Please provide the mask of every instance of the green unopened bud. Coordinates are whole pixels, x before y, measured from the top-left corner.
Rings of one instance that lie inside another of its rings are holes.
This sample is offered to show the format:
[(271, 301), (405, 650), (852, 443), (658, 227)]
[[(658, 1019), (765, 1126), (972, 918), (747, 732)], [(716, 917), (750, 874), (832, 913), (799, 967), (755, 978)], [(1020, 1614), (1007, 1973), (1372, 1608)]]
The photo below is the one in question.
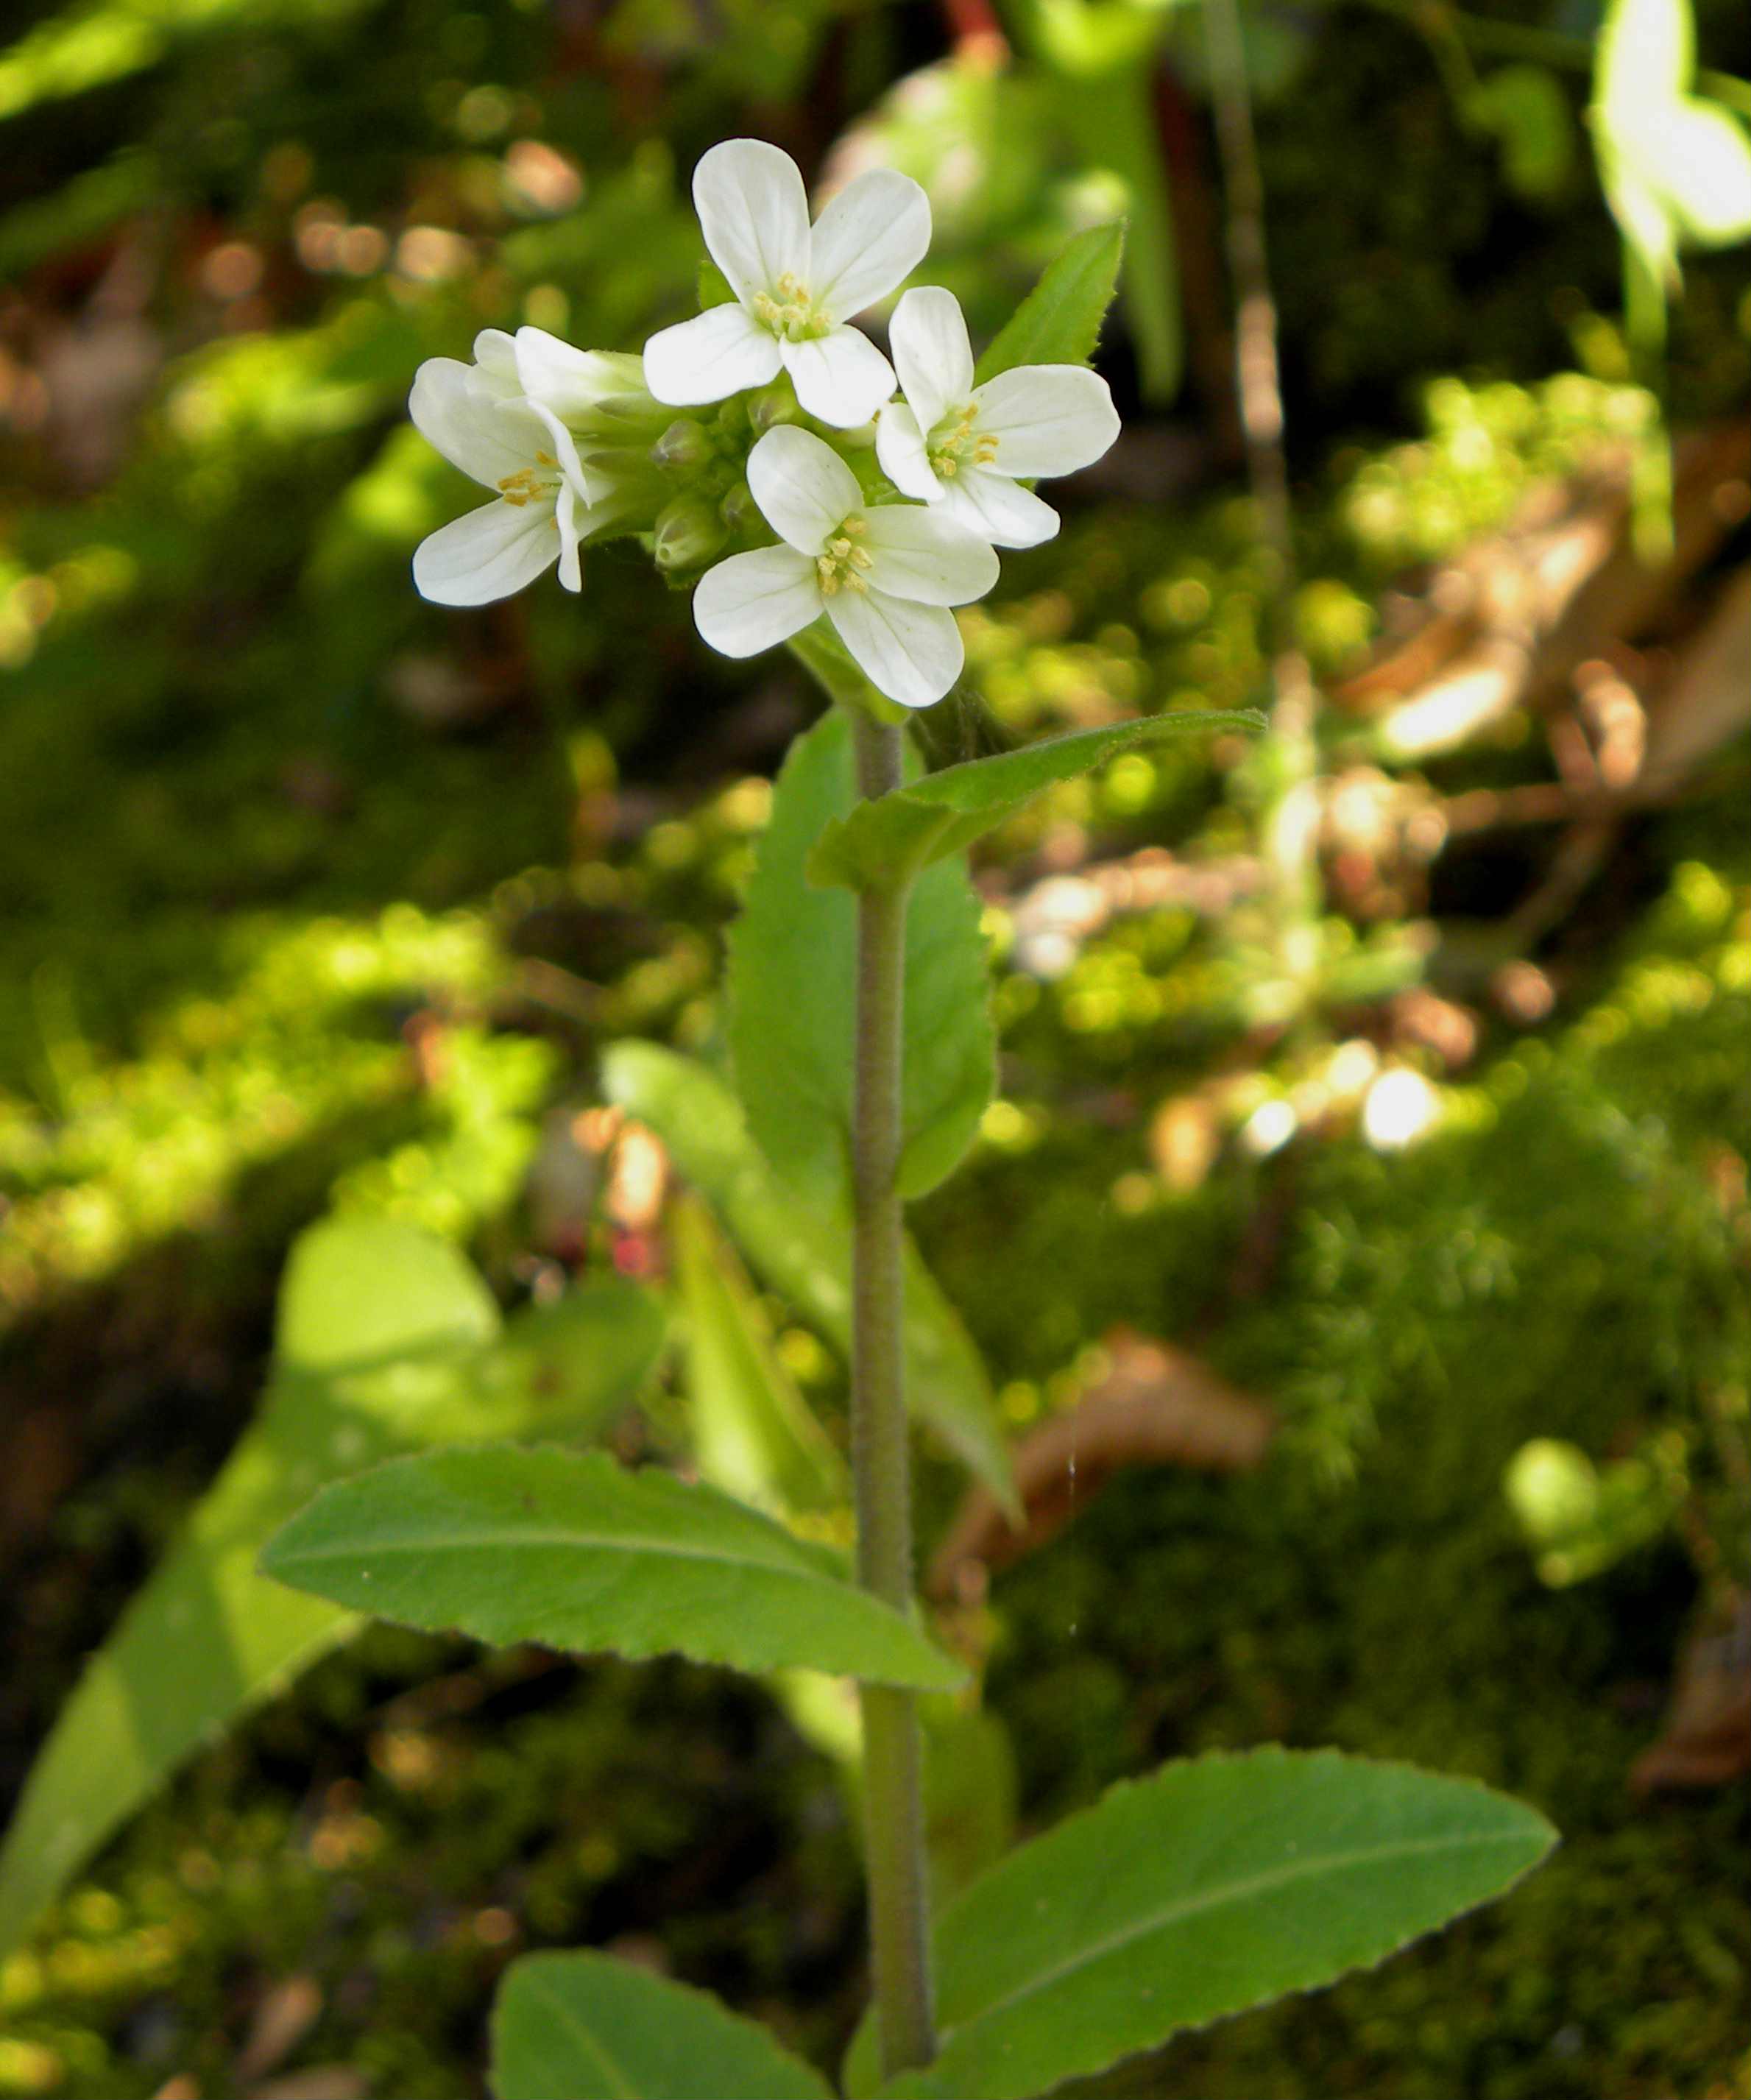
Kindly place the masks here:
[(780, 424), (792, 424), (801, 421), (802, 413), (789, 379), (783, 377), (748, 396), (747, 409), (749, 423), (757, 435)]
[(680, 472), (690, 472), (702, 467), (715, 456), (716, 448), (708, 433), (700, 423), (689, 417), (680, 417), (671, 422), (651, 449), (651, 458), (658, 466)]
[(728, 536), (722, 521), (712, 506), (698, 496), (688, 494), (676, 497), (659, 514), (654, 528), (653, 552), (659, 569), (671, 574), (705, 565), (721, 549)]
[(756, 504), (748, 483), (745, 479), (738, 482), (723, 498), (719, 506), (718, 515), (730, 533), (739, 536), (755, 530), (761, 523), (761, 515)]

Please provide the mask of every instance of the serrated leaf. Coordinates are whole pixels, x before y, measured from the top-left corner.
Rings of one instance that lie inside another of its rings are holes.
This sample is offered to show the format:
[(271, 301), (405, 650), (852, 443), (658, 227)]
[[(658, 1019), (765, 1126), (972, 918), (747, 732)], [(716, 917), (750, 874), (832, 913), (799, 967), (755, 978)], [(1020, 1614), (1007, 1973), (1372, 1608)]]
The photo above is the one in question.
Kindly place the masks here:
[(746, 1277), (699, 1198), (682, 1196), (670, 1209), (670, 1230), (687, 1331), (686, 1385), (694, 1453), (702, 1478), (739, 1498), (779, 1517), (846, 1507), (852, 1497), (849, 1469), (771, 1348)]
[(1545, 1857), (1556, 1834), (1536, 1811), (1474, 1782), (1328, 1752), (1299, 1753), (1273, 1749), (1170, 1764), (1148, 1779), (1111, 1788), (1100, 1802), (1011, 1855), (944, 1914), (935, 1936), (941, 2053), (929, 2069), (878, 2084), (871, 2023), (867, 2020), (846, 2065), (846, 2091), (891, 2100), (1022, 2100), (1164, 2043), (1171, 2035), (1371, 1965), (1509, 1886)]
[(430, 1631), (456, 1630), (497, 1645), (530, 1641), (577, 1653), (611, 1652), (636, 1659), (670, 1652), (756, 1672), (792, 1665), (924, 1689), (952, 1689), (964, 1673), (900, 1614), (843, 1579), (840, 1556), (804, 1541), (717, 1490), (651, 1468), (630, 1472), (606, 1454), (543, 1446), (458, 1446), (394, 1461), (326, 1489), (276, 1533), (261, 1557), (263, 1573), (347, 1607)]
[(1078, 232), (1054, 260), (978, 361), (975, 379), (979, 385), (1014, 367), (1037, 364), (1087, 364), (1092, 356), (1117, 285), (1124, 245), (1124, 227), (1117, 222)]
[[(609, 1047), (602, 1056), (602, 1081), (607, 1099), (659, 1132), (683, 1174), (703, 1193), (755, 1271), (845, 1356), (849, 1350), (851, 1233), (845, 1220), (816, 1215), (785, 1189), (752, 1140), (734, 1093), (704, 1065), (653, 1043), (629, 1040)], [(904, 1338), (907, 1405), (915, 1419), (929, 1426), (1019, 1521), (1020, 1515), (1006, 1437), (982, 1363), (965, 1330), (908, 1238), (904, 1249)]]
[[(849, 1215), (856, 977), (856, 906), (849, 897), (808, 887), (804, 867), (822, 827), (858, 803), (850, 721), (836, 706), (794, 743), (781, 773), (742, 911), (729, 936), (729, 1034), (736, 1083), (754, 1137), (783, 1178), (823, 1215)], [(980, 907), (963, 868), (945, 862), (915, 885), (907, 913), (901, 1189), (908, 1198), (925, 1193), (952, 1169), (972, 1139), (995, 1086), (995, 1041)]]
[(1178, 737), (1223, 729), (1261, 730), (1265, 717), (1253, 711), (1197, 711), (1145, 717), (1036, 742), (1012, 752), (949, 766), (875, 800), (862, 802), (825, 827), (806, 863), (810, 882), (855, 889), (880, 885), (912, 865), (926, 865), (960, 851), (1048, 787), (1095, 770), (1125, 750)]
[(612, 1957), (586, 1952), (532, 1954), (512, 1963), (501, 1985), (492, 2017), (490, 2082), (496, 2100), (832, 2100), (829, 2086), (809, 2065), (783, 2049), (766, 2029), (731, 2012), (707, 1993), (658, 1976)]
[(453, 1246), (393, 1220), (358, 1215), (315, 1225), (294, 1245), (280, 1293), (275, 1360), (265, 1403), (179, 1537), (83, 1675), (32, 1770), (0, 1858), (0, 1951), (19, 1939), (70, 1873), (193, 1752), (358, 1627), (352, 1614), (262, 1578), (255, 1562), (264, 1542), (321, 1484), (402, 1451), (464, 1436), (581, 1432), (598, 1423), (643, 1380), (663, 1343), (664, 1321), (652, 1296), (617, 1281), (591, 1286), (505, 1325), (478, 1273)]

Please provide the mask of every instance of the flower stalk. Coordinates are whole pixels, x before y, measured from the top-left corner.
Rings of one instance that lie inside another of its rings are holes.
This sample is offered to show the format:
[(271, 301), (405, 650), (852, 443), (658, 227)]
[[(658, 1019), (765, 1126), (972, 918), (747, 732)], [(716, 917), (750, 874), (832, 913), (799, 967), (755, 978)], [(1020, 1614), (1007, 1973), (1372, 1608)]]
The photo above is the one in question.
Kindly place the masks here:
[[(898, 1185), (901, 1140), (906, 883), (859, 892), (853, 1161), (854, 1218), (852, 1396), (859, 1582), (902, 1613), (913, 1608), (911, 1483), (904, 1391), (902, 1202)], [(869, 1880), (873, 1989), (884, 2076), (927, 2064), (936, 2054), (930, 1976), (920, 1740), (915, 1694), (867, 1682), (860, 1687), (863, 1729), (867, 1868)], [(902, 730), (852, 707), (858, 788), (864, 797), (877, 796), (902, 785)]]

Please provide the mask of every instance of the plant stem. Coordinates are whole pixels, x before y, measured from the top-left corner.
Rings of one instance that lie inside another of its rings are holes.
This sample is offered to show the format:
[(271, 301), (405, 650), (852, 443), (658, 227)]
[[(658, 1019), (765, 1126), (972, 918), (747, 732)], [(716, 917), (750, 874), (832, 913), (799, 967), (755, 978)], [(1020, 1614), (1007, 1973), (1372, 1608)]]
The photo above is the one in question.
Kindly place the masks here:
[[(853, 1160), (854, 1211), (852, 1395), (859, 1583), (903, 1613), (913, 1607), (909, 1453), (903, 1388), (902, 1205), (897, 1183), (901, 1143), (904, 964), (909, 885), (859, 893)], [(884, 2076), (928, 2063), (936, 2054), (928, 1950), (928, 1909), (920, 1736), (915, 1695), (889, 1686), (862, 1685), (867, 1844), (874, 1991)], [(867, 798), (901, 785), (902, 732), (852, 708), (858, 785)]]
[(1267, 856), (1276, 874), (1281, 958), (1290, 980), (1309, 984), (1316, 964), (1320, 899), (1316, 845), (1319, 813), (1316, 730), (1317, 698), (1308, 661), (1296, 638), (1295, 607), (1297, 577), (1277, 345), (1277, 320), (1267, 262), (1264, 196), (1237, 0), (1206, 0), (1204, 19), (1214, 112), (1223, 167), (1227, 244), (1236, 315), (1236, 385), (1249, 481), (1259, 535), (1272, 560), (1267, 622), (1273, 697), (1271, 721), (1274, 778), (1264, 828)]

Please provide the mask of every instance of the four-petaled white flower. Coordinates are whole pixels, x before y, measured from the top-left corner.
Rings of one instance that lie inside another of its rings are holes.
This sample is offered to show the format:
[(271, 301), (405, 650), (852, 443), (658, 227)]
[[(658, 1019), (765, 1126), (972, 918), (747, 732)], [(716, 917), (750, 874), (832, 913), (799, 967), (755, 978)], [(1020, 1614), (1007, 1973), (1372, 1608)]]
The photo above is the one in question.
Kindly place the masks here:
[(802, 175), (788, 154), (761, 141), (736, 139), (710, 148), (696, 166), (692, 188), (707, 246), (734, 293), (737, 303), (720, 305), (653, 336), (644, 351), (648, 386), (658, 399), (681, 406), (713, 402), (768, 383), (787, 369), (803, 409), (827, 424), (849, 428), (866, 422), (893, 391), (894, 373), (885, 356), (846, 320), (893, 290), (923, 258), (932, 230), (928, 199), (916, 182), (893, 170), (874, 170), (860, 176), (831, 200), (811, 231)]
[(1065, 474), (1090, 464), (1107, 451), (1121, 428), (1105, 381), (1084, 367), (1065, 364), (1017, 366), (977, 386), (965, 320), (954, 294), (937, 287), (907, 291), (895, 309), (889, 336), (905, 399), (883, 408), (877, 427), (877, 453), (884, 473), (902, 492), (928, 504), (998, 545), (1021, 548), (1049, 540), (1060, 529), (1056, 512), (1018, 481)]
[(708, 571), (694, 592), (695, 618), (703, 640), (726, 655), (746, 657), (787, 640), (825, 611), (852, 656), (880, 691), (906, 707), (928, 706), (946, 695), (964, 666), (963, 644), (950, 607), (979, 598), (996, 583), (999, 562), (988, 543), (934, 510), (907, 504), (869, 506), (846, 462), (820, 439), (794, 426), (780, 426), (763, 436), (748, 457), (748, 479), (756, 504), (784, 544), (733, 556)]
[(580, 460), (568, 421), (588, 422), (592, 412), (642, 392), (642, 362), (636, 355), (580, 352), (540, 329), (525, 328), (515, 337), (489, 329), (476, 337), (473, 365), (448, 357), (427, 360), (418, 368), (408, 406), (412, 421), (436, 450), (472, 479), (496, 492), (494, 500), (430, 534), (415, 552), (415, 586), (430, 601), (452, 607), (477, 606), (512, 594), (558, 562), (560, 582), (572, 592), (580, 589), (580, 542), (620, 514), (613, 486)]

